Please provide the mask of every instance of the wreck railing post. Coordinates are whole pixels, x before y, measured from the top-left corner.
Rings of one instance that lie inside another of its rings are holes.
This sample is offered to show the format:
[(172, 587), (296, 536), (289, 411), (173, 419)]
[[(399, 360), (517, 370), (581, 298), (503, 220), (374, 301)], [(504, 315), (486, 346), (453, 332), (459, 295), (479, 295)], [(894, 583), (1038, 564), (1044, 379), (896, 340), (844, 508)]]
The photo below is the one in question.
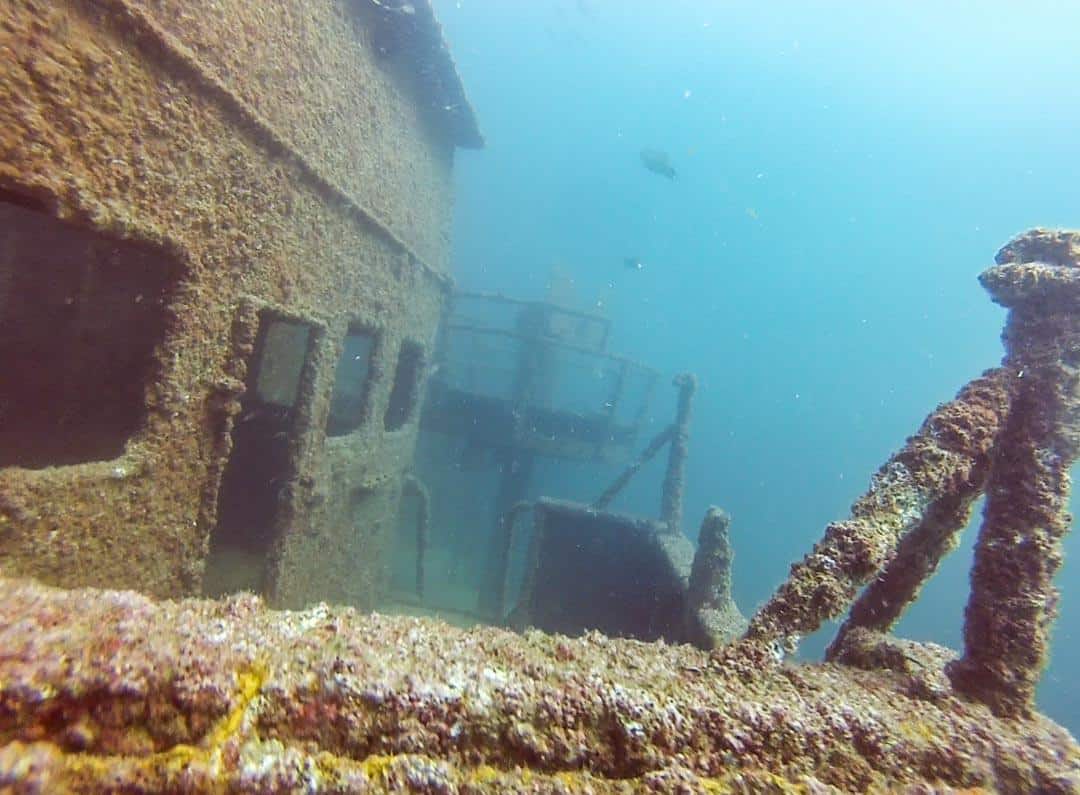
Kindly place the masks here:
[(956, 547), (961, 533), (968, 523), (973, 504), (983, 491), (990, 466), (992, 445), (1006, 417), (1010, 399), (1010, 374), (1000, 367), (985, 373), (962, 388), (955, 400), (934, 412), (919, 432), (948, 447), (948, 437), (956, 435), (976, 445), (968, 445), (971, 454), (965, 463), (966, 469), (958, 469), (954, 486), (927, 505), (918, 522), (899, 540), (892, 558), (858, 596), (826, 654), (826, 659), (835, 659), (842, 654), (849, 633), (857, 627), (879, 632), (888, 632), (918, 596), (924, 584), (936, 571), (942, 559)]
[(670, 441), (675, 431), (675, 425), (669, 425), (655, 436), (639, 456), (621, 472), (618, 476), (590, 506), (597, 510), (605, 510), (637, 472), (658, 453), (661, 448)]
[(971, 591), (965, 614), (963, 657), (949, 664), (946, 671), (955, 689), (985, 704), (999, 717), (1020, 718), (1033, 714), (1036, 687), (1050, 650), (1049, 635), (1059, 595), (1051, 582), (1062, 561), (1062, 540), (1069, 527), (1070, 466), (1080, 454), (1080, 233), (1036, 229), (1015, 239), (997, 254), (997, 265), (979, 276), (994, 301), (1010, 309), (1003, 337), (1006, 349), (1003, 366), (966, 386), (955, 400), (941, 406), (873, 478), (871, 489), (854, 504), (849, 520), (830, 524), (814, 551), (792, 567), (791, 576), (752, 619), (747, 638), (790, 646), (795, 637), (814, 630), (853, 603), (858, 586), (874, 580), (861, 595), (828, 655), (843, 660), (849, 630), (889, 630), (952, 544), (975, 494), (984, 488), (987, 498), (971, 576)]
[(692, 401), (697, 385), (696, 379), (691, 373), (677, 375), (673, 384), (678, 387), (677, 410), (669, 451), (669, 459), (662, 490), (660, 519), (665, 523), (668, 533), (679, 533), (681, 530), (686, 459), (688, 450), (689, 429)]
[[(827, 620), (837, 618), (853, 604), (859, 588), (892, 567), (901, 543), (909, 534), (922, 545), (910, 552), (941, 555), (946, 549), (938, 542), (950, 533), (949, 521), (961, 530), (966, 513), (956, 510), (970, 504), (985, 482), (990, 452), (1009, 405), (1008, 380), (997, 371), (991, 371), (962, 388), (955, 399), (936, 408), (924, 421), (918, 432), (872, 476), (870, 489), (856, 500), (847, 519), (829, 524), (822, 539), (803, 560), (792, 565), (789, 577), (751, 620), (748, 637), (765, 642), (776, 641), (789, 648), (801, 637), (817, 630)], [(915, 580), (886, 583), (886, 599), (910, 600), (937, 563), (937, 559), (924, 561), (926, 566)], [(876, 627), (891, 625), (894, 617), (885, 615), (880, 625), (870, 618), (882, 592), (876, 587), (867, 591), (866, 609), (852, 615), (857, 625)]]
[(987, 704), (999, 716), (1023, 717), (1033, 710), (1035, 690), (1049, 653), (1049, 636), (1058, 594), (1051, 581), (1062, 561), (1062, 540), (1072, 521), (1068, 511), (1070, 485), (1069, 468), (1080, 449), (1080, 234), (1033, 230), (1004, 247), (995, 258), (998, 265), (981, 274), (980, 281), (996, 302), (1010, 309), (1003, 336), (1006, 349), (1005, 366), (1015, 378), (1015, 397), (1004, 428), (993, 451), (983, 520), (976, 546), (970, 595), (965, 614), (963, 657), (949, 666), (948, 673), (955, 688)]

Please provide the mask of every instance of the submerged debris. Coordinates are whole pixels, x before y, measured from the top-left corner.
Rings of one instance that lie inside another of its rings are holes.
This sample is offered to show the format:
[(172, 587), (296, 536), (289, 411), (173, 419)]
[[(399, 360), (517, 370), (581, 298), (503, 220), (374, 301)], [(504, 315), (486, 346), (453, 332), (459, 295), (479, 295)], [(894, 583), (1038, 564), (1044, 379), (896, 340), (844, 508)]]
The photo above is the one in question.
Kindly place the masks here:
[(853, 619), (872, 626), (887, 630), (912, 600), (949, 546), (939, 540), (964, 527), (970, 506), (984, 486), (992, 446), (1009, 406), (1009, 377), (1002, 371), (995, 369), (964, 387), (954, 400), (939, 406), (924, 422), (919, 431), (873, 475), (870, 489), (853, 504), (849, 519), (828, 524), (824, 537), (802, 561), (792, 566), (790, 577), (751, 620), (750, 635), (765, 640), (817, 631), (826, 620), (837, 618), (851, 606), (859, 588), (890, 569), (906, 538), (923, 539), (921, 548), (901, 554), (902, 559), (927, 558), (919, 567), (907, 569), (879, 599), (878, 590), (889, 581), (879, 579), (864, 595), (869, 604), (891, 604), (880, 616), (877, 609), (853, 611)]

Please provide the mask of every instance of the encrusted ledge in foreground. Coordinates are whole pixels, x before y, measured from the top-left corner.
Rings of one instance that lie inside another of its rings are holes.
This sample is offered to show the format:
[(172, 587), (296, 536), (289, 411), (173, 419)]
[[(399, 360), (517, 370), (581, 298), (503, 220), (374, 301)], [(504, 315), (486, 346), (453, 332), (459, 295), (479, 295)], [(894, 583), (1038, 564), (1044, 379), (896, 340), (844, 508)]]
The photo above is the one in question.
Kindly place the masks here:
[(985, 707), (954, 696), (940, 668), (950, 655), (945, 650), (856, 632), (842, 658), (874, 670), (836, 664), (806, 666), (780, 662), (763, 645), (744, 643), (714, 652), (590, 636), (579, 639), (481, 629), (464, 632), (434, 621), (372, 615), (323, 606), (302, 612), (269, 612), (257, 598), (156, 603), (130, 592), (55, 590), (27, 582), (0, 579), (0, 786), (22, 791), (265, 791), (574, 792), (810, 792), (975, 787), (1009, 791), (1074, 792), (1080, 785), (1080, 753), (1071, 735), (1046, 719), (1001, 720)]

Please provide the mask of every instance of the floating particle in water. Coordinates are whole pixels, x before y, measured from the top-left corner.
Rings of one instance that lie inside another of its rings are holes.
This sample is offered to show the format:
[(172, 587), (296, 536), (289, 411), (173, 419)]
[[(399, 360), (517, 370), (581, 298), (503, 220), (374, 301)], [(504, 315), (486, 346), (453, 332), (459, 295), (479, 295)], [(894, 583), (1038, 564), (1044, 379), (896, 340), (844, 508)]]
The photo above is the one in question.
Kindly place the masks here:
[[(415, 15), (416, 9), (412, 3), (406, 2), (398, 4), (390, 2), (384, 2), (381, 0), (370, 0), (373, 4), (381, 8), (407, 15)], [(458, 5), (460, 9), (460, 2)]]

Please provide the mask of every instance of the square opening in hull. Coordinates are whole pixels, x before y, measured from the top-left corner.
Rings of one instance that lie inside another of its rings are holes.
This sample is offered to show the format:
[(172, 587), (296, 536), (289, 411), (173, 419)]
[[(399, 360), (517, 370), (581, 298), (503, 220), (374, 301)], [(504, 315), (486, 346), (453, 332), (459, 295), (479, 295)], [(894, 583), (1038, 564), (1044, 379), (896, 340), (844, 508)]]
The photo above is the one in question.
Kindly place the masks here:
[(123, 454), (127, 441), (142, 427), (146, 412), (145, 392), (156, 375), (155, 352), (167, 330), (165, 307), (182, 273), (178, 264), (165, 254), (141, 243), (115, 239), (58, 219), (0, 192), (0, 467), (44, 468), (113, 459)]

